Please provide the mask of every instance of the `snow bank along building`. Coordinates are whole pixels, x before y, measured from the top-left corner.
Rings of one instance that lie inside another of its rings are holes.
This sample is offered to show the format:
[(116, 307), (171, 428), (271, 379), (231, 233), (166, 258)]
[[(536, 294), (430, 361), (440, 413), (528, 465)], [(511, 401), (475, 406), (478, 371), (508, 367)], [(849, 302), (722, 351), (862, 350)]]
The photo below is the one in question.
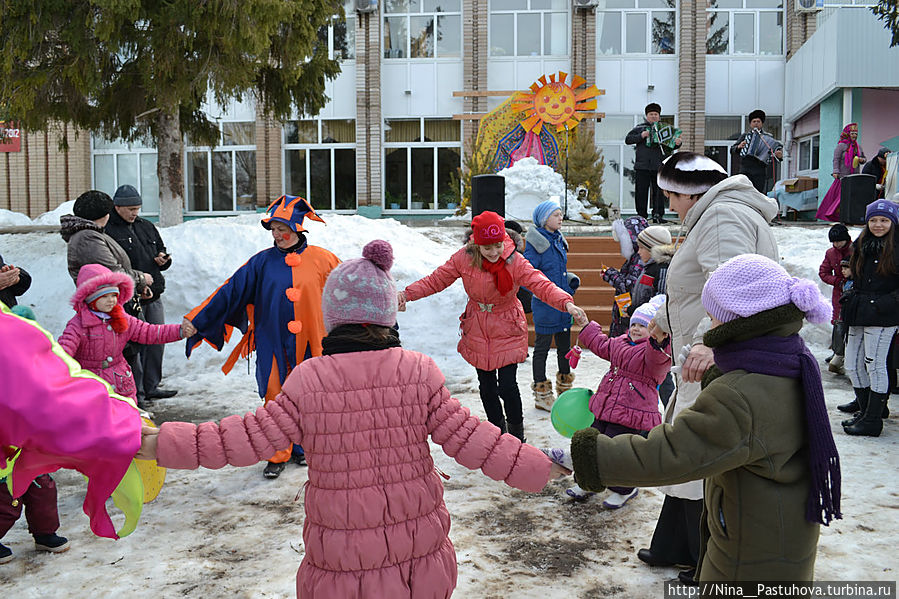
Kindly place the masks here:
[[(643, 108), (649, 101), (661, 104), (664, 119), (683, 130), (684, 149), (705, 152), (733, 172), (728, 146), (747, 128), (746, 115), (758, 107), (767, 113), (766, 129), (785, 144), (788, 153), (776, 176), (820, 175), (820, 198), (828, 187), (832, 152), (844, 123), (859, 122), (859, 143), (869, 158), (883, 145), (899, 151), (899, 48), (889, 48), (890, 34), (871, 12), (865, 0), (433, 0), (360, 0), (346, 4), (346, 22), (335, 19), (326, 33), (331, 54), (342, 61), (342, 73), (326, 85), (330, 103), (315, 117), (301, 116), (280, 124), (260, 117), (251, 101), (206, 109), (221, 131), (221, 143), (215, 148), (196, 146), (186, 139), (184, 217), (233, 214), (255, 209), (283, 193), (303, 195), (318, 209), (378, 216), (451, 213), (456, 201), (449, 176), (460, 166), (463, 147), (479, 125), (475, 114), (491, 110), (506, 98), (485, 92), (526, 89), (541, 76), (561, 71), (582, 76), (605, 92), (596, 106), (606, 117), (579, 125), (595, 128), (595, 142), (606, 158), (602, 198), (633, 211), (633, 147), (623, 145), (624, 134), (643, 119)], [(148, 144), (129, 144), (69, 130), (70, 150), (58, 150), (59, 132), (9, 132), (0, 148), (0, 207), (35, 216), (93, 187), (112, 194), (118, 185), (131, 183), (144, 197), (144, 213), (152, 217), (158, 210), (155, 148)]]

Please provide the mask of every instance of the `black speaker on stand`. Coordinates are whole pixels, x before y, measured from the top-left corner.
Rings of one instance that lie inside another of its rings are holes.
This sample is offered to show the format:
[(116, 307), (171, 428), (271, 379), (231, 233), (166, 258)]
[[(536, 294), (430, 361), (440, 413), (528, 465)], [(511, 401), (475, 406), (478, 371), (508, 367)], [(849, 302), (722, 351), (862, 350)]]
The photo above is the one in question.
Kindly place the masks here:
[(492, 174), (474, 175), (471, 180), (472, 189), (471, 194), (471, 203), (472, 217), (476, 216), (482, 212), (487, 211), (492, 211), (505, 218), (505, 196), (504, 185), (505, 181), (503, 176)]
[(842, 177), (841, 182), (840, 217), (840, 221), (845, 224), (860, 225), (865, 223), (866, 206), (876, 199), (876, 181), (874, 175), (864, 174), (852, 174)]

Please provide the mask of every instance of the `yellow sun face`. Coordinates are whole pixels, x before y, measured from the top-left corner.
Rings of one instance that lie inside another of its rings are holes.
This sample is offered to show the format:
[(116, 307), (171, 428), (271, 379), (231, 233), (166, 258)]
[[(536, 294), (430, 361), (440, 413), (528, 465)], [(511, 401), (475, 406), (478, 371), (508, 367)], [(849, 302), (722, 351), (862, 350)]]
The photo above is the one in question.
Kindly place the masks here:
[(557, 75), (550, 75), (549, 83), (544, 75), (530, 87), (532, 93), (520, 92), (513, 102), (512, 108), (518, 112), (524, 112), (526, 117), (521, 123), (525, 130), (539, 133), (544, 124), (554, 125), (557, 131), (573, 128), (585, 117), (577, 111), (595, 110), (596, 106), (595, 98), (600, 92), (594, 85), (579, 92), (574, 90), (585, 84), (587, 80), (574, 75), (571, 87), (565, 83), (568, 74), (560, 71)]

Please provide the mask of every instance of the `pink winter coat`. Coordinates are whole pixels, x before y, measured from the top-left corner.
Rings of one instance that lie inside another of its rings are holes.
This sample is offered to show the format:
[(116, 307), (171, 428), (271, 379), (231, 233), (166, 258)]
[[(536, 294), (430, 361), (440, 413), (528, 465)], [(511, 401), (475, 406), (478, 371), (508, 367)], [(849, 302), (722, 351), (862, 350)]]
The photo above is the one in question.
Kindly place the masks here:
[(122, 273), (114, 272), (99, 264), (87, 264), (80, 269), (77, 280), (77, 289), (70, 302), (77, 313), (68, 323), (58, 341), (65, 351), (79, 362), (82, 367), (93, 372), (113, 386), (117, 393), (136, 399), (136, 386), (129, 366), (122, 353), (126, 344), (130, 341), (141, 344), (159, 344), (181, 340), (180, 324), (160, 325), (149, 324), (126, 314), (128, 329), (122, 333), (116, 333), (110, 324), (93, 313), (84, 300), (100, 287), (115, 286), (119, 287), (118, 302), (121, 306), (133, 296), (133, 282), (130, 277)]
[(842, 260), (850, 257), (852, 249), (852, 244), (848, 243), (842, 248), (837, 248), (833, 246), (826, 250), (825, 257), (819, 268), (819, 276), (822, 281), (829, 285), (833, 286), (832, 293), (832, 304), (833, 310), (831, 324), (835, 323), (840, 320), (841, 304), (838, 302), (842, 294), (842, 288), (845, 281), (842, 275), (840, 264)]
[(646, 338), (633, 343), (627, 334), (611, 338), (603, 334), (601, 326), (592, 320), (579, 334), (579, 344), (611, 363), (611, 368), (601, 381), (597, 391), (590, 399), (589, 408), (597, 419), (642, 431), (648, 431), (662, 422), (658, 406), (658, 387), (664, 380), (671, 367), (671, 357)]
[(444, 387), (444, 377), (429, 356), (398, 348), (320, 356), (300, 363), (285, 380), (282, 392), (274, 401), (243, 417), (229, 416), (217, 424), (163, 423), (158, 437), (157, 462), (168, 468), (248, 466), (272, 455), (276, 449), (296, 442), (305, 448), (309, 477), (305, 492), (304, 556), (297, 575), (297, 595), (303, 598), (351, 598), (420, 599), (449, 597), (456, 584), (456, 558), (449, 536), (450, 518), (442, 498), (444, 489), (431, 459), (428, 436), (464, 467), (481, 470), (491, 478), (532, 493), (541, 490), (549, 479), (551, 464), (543, 453), (470, 414)]
[(465, 311), (460, 317), (461, 338), (457, 348), (462, 357), (476, 368), (489, 371), (510, 364), (523, 362), (528, 354), (527, 324), (521, 302), (516, 298), (519, 287), (525, 287), (545, 303), (563, 312), (567, 303), (573, 301), (571, 295), (561, 290), (517, 252), (511, 239), (506, 235), (502, 256), (513, 278), (514, 288), (503, 296), (497, 290), (493, 275), (472, 265), (471, 256), (464, 247), (452, 255), (450, 259), (431, 274), (408, 286), (404, 292), (407, 300), (412, 301), (440, 292), (461, 277), (469, 299)]

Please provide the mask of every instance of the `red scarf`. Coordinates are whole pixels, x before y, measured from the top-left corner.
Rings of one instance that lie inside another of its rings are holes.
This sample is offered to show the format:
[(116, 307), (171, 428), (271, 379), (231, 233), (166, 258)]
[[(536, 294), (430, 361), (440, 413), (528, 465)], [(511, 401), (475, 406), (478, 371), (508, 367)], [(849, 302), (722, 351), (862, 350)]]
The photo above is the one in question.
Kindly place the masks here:
[(495, 262), (491, 262), (482, 259), (482, 267), (484, 271), (493, 274), (495, 285), (502, 296), (506, 294), (513, 289), (513, 281), (512, 276), (506, 267), (505, 261), (501, 257)]
[(128, 322), (123, 309), (121, 305), (116, 304), (109, 313), (110, 317), (110, 324), (116, 333), (124, 333), (128, 328)]

